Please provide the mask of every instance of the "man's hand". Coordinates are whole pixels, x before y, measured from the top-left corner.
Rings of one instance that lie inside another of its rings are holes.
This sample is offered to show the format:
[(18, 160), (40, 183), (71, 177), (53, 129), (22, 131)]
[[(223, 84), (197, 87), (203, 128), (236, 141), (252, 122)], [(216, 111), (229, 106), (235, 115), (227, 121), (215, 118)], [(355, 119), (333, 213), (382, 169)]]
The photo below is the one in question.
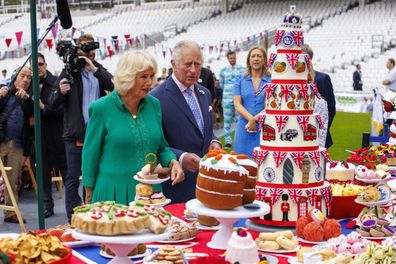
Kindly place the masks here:
[(85, 68), (86, 71), (95, 73), (97, 70), (97, 68), (89, 58), (85, 56), (79, 56), (79, 58), (81, 58), (85, 59), (86, 63)]
[(4, 97), (8, 94), (9, 88), (7, 86), (3, 86), (0, 90), (0, 97)]
[(39, 106), (41, 110), (44, 110), (45, 105), (43, 104), (41, 100), (39, 100)]
[(29, 96), (25, 90), (23, 89), (18, 89), (17, 87), (17, 92), (15, 94), (18, 98), (23, 99), (23, 100), (29, 98)]
[(183, 158), (183, 168), (184, 168), (192, 172), (193, 172), (199, 169), (199, 167), (200, 157), (193, 153), (187, 153)]
[(211, 142), (211, 143), (209, 147), (209, 151), (214, 150), (221, 150), (222, 148), (221, 144), (218, 142), (215, 141)]
[(91, 187), (85, 187), (86, 194), (85, 197), (85, 202), (86, 204), (90, 204), (92, 200), (92, 196), (93, 190)]
[(64, 95), (71, 89), (70, 84), (68, 80), (69, 79), (63, 78), (60, 82), (60, 86), (59, 84), (61, 94)]
[(178, 161), (174, 160), (172, 160), (170, 164), (171, 172), (171, 176), (172, 186), (183, 181), (184, 181), (185, 177), (184, 172), (180, 165)]

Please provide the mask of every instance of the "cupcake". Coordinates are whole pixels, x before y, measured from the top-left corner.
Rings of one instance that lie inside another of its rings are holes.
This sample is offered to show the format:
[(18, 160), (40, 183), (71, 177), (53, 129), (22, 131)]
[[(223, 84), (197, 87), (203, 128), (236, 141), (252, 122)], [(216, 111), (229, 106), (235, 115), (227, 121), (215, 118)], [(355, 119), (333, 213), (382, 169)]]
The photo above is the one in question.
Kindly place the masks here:
[(369, 219), (371, 220), (365, 220), (362, 224), (362, 226), (364, 230), (369, 230), (373, 228), (377, 225), (377, 221), (373, 219)]

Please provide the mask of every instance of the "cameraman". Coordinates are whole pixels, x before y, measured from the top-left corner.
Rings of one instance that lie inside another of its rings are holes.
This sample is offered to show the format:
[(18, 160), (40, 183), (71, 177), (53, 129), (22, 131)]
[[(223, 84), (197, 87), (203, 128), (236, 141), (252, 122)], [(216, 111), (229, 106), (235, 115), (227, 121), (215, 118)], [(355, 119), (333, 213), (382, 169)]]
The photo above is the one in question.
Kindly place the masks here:
[[(0, 89), (0, 102), (1, 108), (0, 112), (1, 136), (0, 155), (6, 166), (13, 167), (8, 174), (9, 181), (15, 198), (18, 203), (18, 187), (19, 173), (21, 169), (23, 156), (28, 156), (33, 133), (33, 128), (30, 124), (31, 118), (33, 118), (33, 107), (31, 83), (32, 78), (31, 71), (28, 67), (23, 67), (19, 72), (15, 80), (9, 87), (3, 85)], [(13, 211), (4, 210), (4, 222), (14, 223), (18, 223), (18, 219)], [(9, 190), (6, 188), (5, 197), (5, 205), (12, 206), (12, 202), (9, 194)]]
[[(101, 97), (106, 95), (106, 91), (111, 91), (115, 88), (112, 82), (112, 76), (102, 65), (95, 61), (96, 52), (94, 49), (85, 52), (79, 48), (77, 51), (79, 58), (85, 59), (86, 63), (84, 68), (80, 70), (71, 68), (70, 71), (64, 69), (59, 78), (60, 79), (59, 88), (55, 90), (51, 97), (51, 102), (53, 109), (64, 102), (63, 138), (65, 143), (65, 147), (67, 163), (67, 174), (64, 178), (66, 212), (70, 222), (74, 207), (81, 205), (81, 198), (78, 192), (79, 186), (79, 178), (81, 174), (81, 158), (86, 126), (89, 119), (88, 112), (88, 108), (91, 103)], [(90, 34), (80, 35), (77, 41), (79, 47), (94, 41), (94, 37)], [(73, 79), (72, 83), (66, 78), (69, 73)]]

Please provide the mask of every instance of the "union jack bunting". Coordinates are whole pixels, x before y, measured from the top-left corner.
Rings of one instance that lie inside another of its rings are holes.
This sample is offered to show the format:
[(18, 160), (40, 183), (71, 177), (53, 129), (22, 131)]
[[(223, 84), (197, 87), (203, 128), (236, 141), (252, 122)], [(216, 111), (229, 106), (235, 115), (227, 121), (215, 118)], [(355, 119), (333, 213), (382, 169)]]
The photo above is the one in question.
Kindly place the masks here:
[(310, 71), (311, 63), (311, 59), (309, 55), (310, 54), (306, 54), (304, 57), (305, 61), (307, 65), (308, 73)]
[(321, 98), (321, 97), (316, 85), (313, 83), (309, 85), (311, 86), (311, 88), (314, 92), (317, 97), (320, 98)]
[(272, 83), (267, 83), (265, 84), (266, 90), (266, 100), (267, 100), (271, 97), (275, 90), (277, 85)]
[(325, 158), (328, 162), (331, 162), (331, 159), (328, 153), (327, 149), (324, 149), (321, 153)]
[(312, 152), (308, 152), (308, 154), (311, 159), (315, 164), (316, 165), (319, 167), (320, 167), (320, 156), (318, 152), (316, 151), (310, 151)]
[(302, 194), (303, 194), (302, 190), (293, 189), (289, 189), (288, 192), (291, 199), (294, 203), (298, 204), (301, 198), (302, 198)]
[(325, 200), (325, 202), (328, 208), (330, 205), (330, 203), (332, 199), (331, 188), (330, 186), (324, 188), (323, 189), (322, 187), (320, 191)]
[(255, 92), (255, 96), (257, 96), (265, 89), (267, 85), (265, 84), (262, 85), (262, 86), (258, 88)]
[(297, 63), (298, 59), (298, 54), (291, 53), (287, 53), (286, 56), (288, 62), (291, 66), (294, 71), (295, 68), (295, 64)]
[(294, 85), (281, 85), (281, 91), (280, 95), (284, 96), (286, 100), (287, 103), (289, 98), (289, 97), (292, 93), (294, 88)]
[(280, 41), (281, 40), (283, 35), (285, 32), (285, 30), (277, 30), (276, 33), (275, 40), (275, 44), (278, 45)]
[(300, 95), (305, 99), (303, 100), (307, 100), (308, 96), (307, 98), (308, 94), (308, 84), (300, 84), (299, 86), (298, 84), (298, 88)]
[(252, 160), (255, 161), (256, 161), (256, 150), (253, 149), (252, 154)]
[(286, 152), (276, 151), (274, 152), (272, 153), (274, 154), (272, 154), (276, 164), (277, 169), (279, 166), (283, 161), (286, 155)]
[(306, 193), (309, 201), (312, 207), (313, 206), (315, 205), (315, 197), (317, 194), (318, 189), (312, 189), (310, 190), (305, 190)]
[(256, 187), (256, 200), (263, 201), (265, 201), (265, 197), (267, 192), (267, 189), (263, 187), (257, 186)]
[(265, 159), (269, 152), (268, 150), (258, 150), (256, 154), (256, 160), (255, 160), (258, 165), (259, 167)]
[(277, 56), (277, 54), (275, 53), (271, 53), (268, 59), (268, 66), (269, 68), (272, 67), (273, 64)]
[(306, 132), (308, 124), (309, 124), (309, 116), (297, 116), (297, 120), (304, 133)]
[(300, 169), (302, 168), (302, 164), (304, 157), (304, 152), (293, 152), (292, 151), (291, 156), (295, 163)]
[(276, 124), (278, 128), (278, 133), (281, 132), (281, 131), (287, 123), (287, 122), (289, 118), (289, 116), (275, 116), (276, 122)]
[(270, 195), (271, 199), (270, 204), (271, 202), (271, 206), (275, 204), (278, 200), (283, 192), (283, 189), (277, 188), (272, 188), (268, 189), (270, 190)]
[(258, 131), (259, 134), (260, 132), (263, 124), (264, 124), (266, 117), (266, 116), (267, 115), (263, 114), (259, 116), (258, 121), (259, 126)]
[(293, 31), (292, 34), (293, 32), (293, 36), (295, 43), (296, 41), (297, 46), (301, 47), (301, 46), (303, 43), (303, 32), (299, 31)]
[(324, 129), (324, 124), (321, 116), (320, 115), (316, 115), (316, 119), (319, 125), (320, 130), (321, 129)]

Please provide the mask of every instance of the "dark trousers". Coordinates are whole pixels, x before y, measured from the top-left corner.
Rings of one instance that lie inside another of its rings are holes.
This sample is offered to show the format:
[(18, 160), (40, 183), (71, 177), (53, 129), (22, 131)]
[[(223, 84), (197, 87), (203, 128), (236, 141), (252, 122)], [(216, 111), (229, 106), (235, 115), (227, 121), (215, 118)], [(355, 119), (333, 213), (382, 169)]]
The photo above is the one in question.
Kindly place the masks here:
[(289, 221), (288, 216), (288, 212), (283, 212), (283, 216), (282, 221)]
[(65, 141), (65, 147), (67, 163), (67, 173), (65, 178), (64, 176), (65, 192), (65, 199), (66, 211), (68, 219), (70, 220), (73, 213), (73, 208), (77, 206), (81, 205), (82, 200), (78, 192), (79, 188), (79, 178), (81, 175), (81, 167), (82, 151), (82, 147), (78, 147), (75, 145), (75, 141)]

